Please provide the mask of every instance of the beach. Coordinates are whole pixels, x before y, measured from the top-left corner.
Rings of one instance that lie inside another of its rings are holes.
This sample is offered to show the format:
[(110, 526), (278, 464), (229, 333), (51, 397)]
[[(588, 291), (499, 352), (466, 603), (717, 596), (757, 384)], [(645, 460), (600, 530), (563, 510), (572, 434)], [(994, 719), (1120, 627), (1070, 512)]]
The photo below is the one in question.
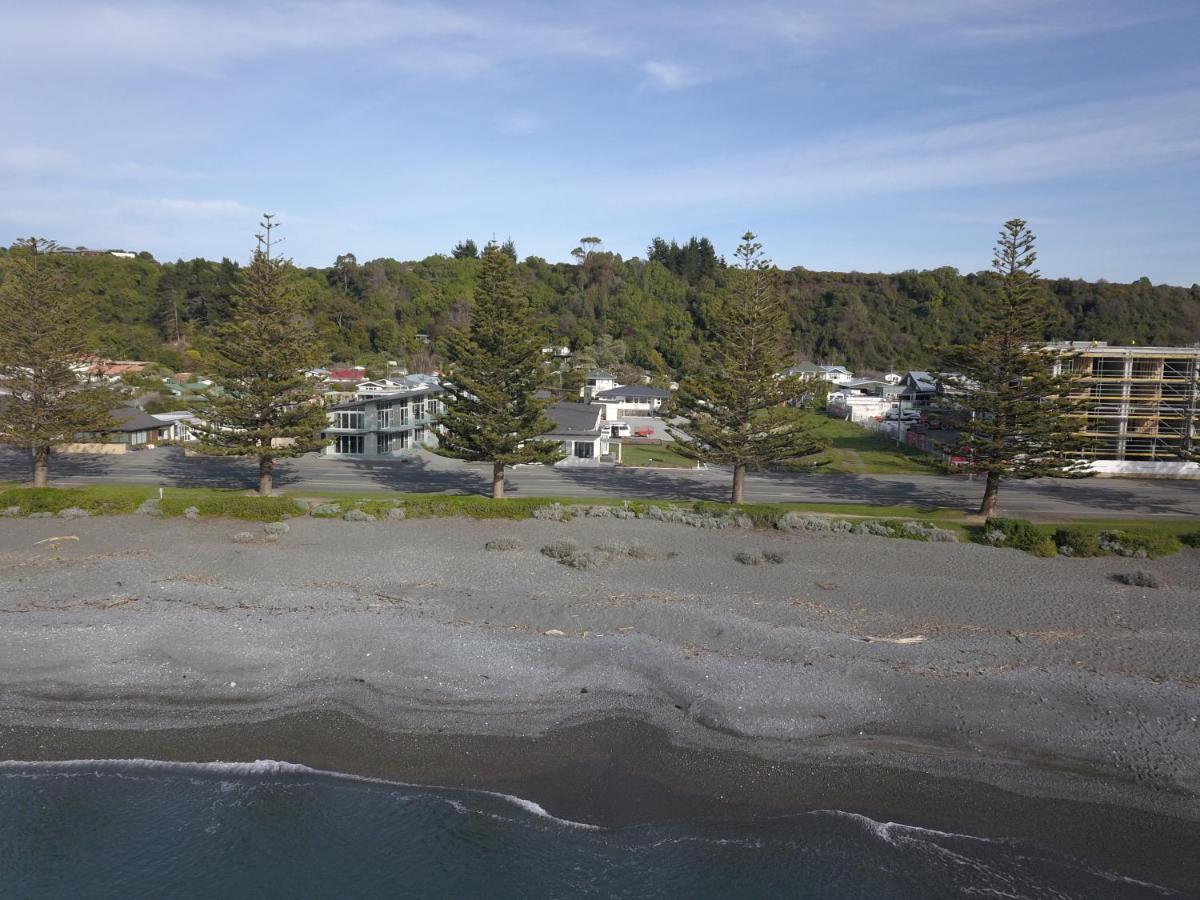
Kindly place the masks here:
[[(1112, 871), (1185, 890), (1200, 885), (1200, 556), (1193, 550), (1159, 560), (1041, 558), (985, 547), (832, 534), (700, 529), (651, 521), (580, 518), (570, 522), (436, 519), (364, 523), (295, 519), (276, 541), (253, 523), (120, 517), (72, 520), (0, 520), (0, 759), (142, 758), (193, 761), (273, 759), (414, 783), (498, 790), (532, 800), (563, 819), (610, 825), (715, 815), (773, 815), (812, 809), (837, 809), (928, 828), (1044, 842)], [(587, 548), (619, 541), (637, 554), (612, 554), (593, 571), (572, 570), (538, 551), (563, 538)], [(1157, 577), (1159, 589), (1125, 586), (1112, 577), (1140, 569)], [(736, 552), (779, 554), (780, 563), (739, 564)], [(520, 549), (489, 551), (484, 545), (502, 538), (521, 542)]]

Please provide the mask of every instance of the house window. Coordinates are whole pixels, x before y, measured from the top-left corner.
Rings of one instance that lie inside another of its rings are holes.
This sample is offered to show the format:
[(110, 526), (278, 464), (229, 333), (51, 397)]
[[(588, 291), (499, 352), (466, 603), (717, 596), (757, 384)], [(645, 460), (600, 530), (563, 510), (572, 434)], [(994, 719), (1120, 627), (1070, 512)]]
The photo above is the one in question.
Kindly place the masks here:
[(409, 421), (409, 408), (407, 400), (403, 400), (394, 406), (395, 411), (399, 414), (394, 423), (397, 426), (402, 427), (408, 425)]
[(339, 411), (335, 413), (335, 427), (348, 430), (362, 430), (364, 426), (364, 415), (362, 411)]
[(376, 435), (376, 452), (382, 454), (390, 452), (393, 444), (394, 435), (390, 433), (381, 433)]
[(425, 428), (422, 426), (418, 426), (412, 430), (412, 439), (413, 443), (418, 444), (423, 443), (425, 438)]
[(337, 435), (335, 442), (335, 452), (339, 454), (356, 455), (362, 455), (364, 451), (364, 438), (360, 435)]
[(408, 449), (411, 445), (411, 438), (409, 432), (402, 432), (396, 436), (396, 442), (395, 446), (401, 449)]
[(380, 430), (384, 430), (391, 427), (391, 413), (392, 407), (390, 403), (379, 405), (376, 412), (376, 427)]
[(415, 422), (425, 417), (426, 409), (425, 399), (421, 398), (412, 400), (412, 417)]
[(574, 456), (580, 458), (593, 458), (595, 449), (594, 442), (574, 441)]

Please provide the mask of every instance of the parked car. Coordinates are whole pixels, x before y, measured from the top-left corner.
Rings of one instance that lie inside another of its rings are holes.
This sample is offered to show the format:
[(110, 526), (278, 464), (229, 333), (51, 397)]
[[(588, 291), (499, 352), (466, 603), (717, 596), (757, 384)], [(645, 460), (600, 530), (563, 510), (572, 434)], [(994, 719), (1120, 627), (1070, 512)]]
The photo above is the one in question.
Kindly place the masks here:
[(649, 426), (643, 426), (634, 431), (634, 436), (641, 438), (650, 438), (654, 436), (655, 432), (653, 427)]
[(630, 437), (632, 433), (630, 426), (625, 421), (614, 421), (607, 424), (610, 431), (609, 436), (613, 438)]
[(916, 410), (905, 410), (901, 411), (894, 409), (890, 409), (885, 415), (885, 420), (895, 421), (898, 419), (905, 423), (917, 423), (922, 421), (924, 417), (922, 413)]

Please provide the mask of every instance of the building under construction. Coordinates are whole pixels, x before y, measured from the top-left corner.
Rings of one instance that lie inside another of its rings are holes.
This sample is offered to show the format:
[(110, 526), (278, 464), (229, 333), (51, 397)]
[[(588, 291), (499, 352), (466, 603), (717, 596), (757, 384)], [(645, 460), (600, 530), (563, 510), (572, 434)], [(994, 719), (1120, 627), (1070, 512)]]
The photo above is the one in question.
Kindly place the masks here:
[(1056, 368), (1073, 376), (1072, 396), (1082, 403), (1077, 414), (1080, 435), (1086, 439), (1086, 453), (1096, 474), (1119, 474), (1200, 477), (1200, 465), (1187, 459), (1193, 453), (1200, 457), (1200, 435), (1196, 418), (1200, 401), (1200, 347), (1160, 347), (1110, 346), (1102, 342), (1066, 342), (1049, 345), (1063, 354)]

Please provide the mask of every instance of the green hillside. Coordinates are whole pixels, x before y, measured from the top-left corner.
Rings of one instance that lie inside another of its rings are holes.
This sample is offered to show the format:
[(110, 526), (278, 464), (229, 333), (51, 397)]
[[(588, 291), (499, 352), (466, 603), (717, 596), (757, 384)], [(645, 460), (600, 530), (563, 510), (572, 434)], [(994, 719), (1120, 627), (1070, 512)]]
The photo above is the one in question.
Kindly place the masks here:
[[(606, 333), (623, 342), (626, 362), (664, 375), (688, 370), (701, 358), (706, 325), (723, 287), (725, 267), (707, 239), (694, 239), (682, 245), (656, 238), (643, 258), (624, 259), (608, 252), (579, 253), (575, 263), (552, 263), (530, 256), (518, 268), (537, 311), (545, 342), (586, 348)], [(796, 349), (802, 357), (864, 369), (921, 368), (932, 364), (937, 343), (969, 339), (976, 327), (980, 297), (990, 288), (990, 274), (961, 274), (953, 268), (885, 274), (818, 272), (797, 268), (782, 274)], [(406, 262), (383, 258), (360, 263), (348, 254), (327, 268), (298, 269), (293, 275), (331, 361), (400, 359), (417, 368), (429, 367), (440, 335), (469, 316), (477, 259), (460, 248), (458, 253)], [(227, 314), (238, 263), (197, 260), (160, 263), (143, 254), (131, 260), (107, 256), (58, 258), (69, 286), (92, 297), (97, 351), (110, 357), (153, 359), (175, 369), (196, 369), (209, 330)], [(1064, 280), (1043, 281), (1058, 313), (1046, 338), (1106, 340), (1113, 343), (1190, 344), (1200, 339), (1200, 287), (1155, 286), (1145, 279), (1129, 284)], [(0, 250), (0, 279), (4, 272), (6, 251)]]

